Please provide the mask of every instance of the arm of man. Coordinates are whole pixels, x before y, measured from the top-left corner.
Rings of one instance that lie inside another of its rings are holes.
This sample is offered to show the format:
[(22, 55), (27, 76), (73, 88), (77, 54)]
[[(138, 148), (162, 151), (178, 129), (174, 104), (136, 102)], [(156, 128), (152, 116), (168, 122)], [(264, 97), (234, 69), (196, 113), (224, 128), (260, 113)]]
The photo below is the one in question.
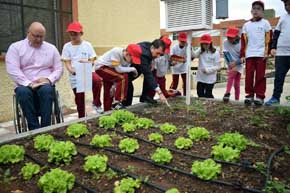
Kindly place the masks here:
[(48, 75), (47, 79), (49, 80), (51, 84), (55, 84), (61, 77), (63, 72), (63, 66), (62, 68), (61, 58), (59, 53), (57, 49), (54, 46), (54, 55), (53, 59), (52, 63), (53, 61), (52, 73), (49, 75)]

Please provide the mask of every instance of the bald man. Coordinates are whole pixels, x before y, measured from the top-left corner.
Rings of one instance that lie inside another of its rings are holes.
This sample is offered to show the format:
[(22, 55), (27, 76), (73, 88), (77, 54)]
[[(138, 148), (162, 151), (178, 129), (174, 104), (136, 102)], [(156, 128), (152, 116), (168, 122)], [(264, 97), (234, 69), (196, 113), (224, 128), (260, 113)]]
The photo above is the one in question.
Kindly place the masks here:
[[(51, 119), (53, 95), (53, 86), (61, 77), (63, 70), (60, 55), (55, 46), (49, 43), (44, 41), (46, 29), (40, 22), (33, 22), (29, 27), (27, 37), (23, 40), (11, 44), (6, 55), (6, 68), (10, 77), (15, 83), (15, 89), (16, 97), (20, 104), (28, 123), (28, 128), (31, 130), (47, 126), (51, 124)], [(40, 124), (38, 118), (39, 112), (41, 117), (41, 122)]]

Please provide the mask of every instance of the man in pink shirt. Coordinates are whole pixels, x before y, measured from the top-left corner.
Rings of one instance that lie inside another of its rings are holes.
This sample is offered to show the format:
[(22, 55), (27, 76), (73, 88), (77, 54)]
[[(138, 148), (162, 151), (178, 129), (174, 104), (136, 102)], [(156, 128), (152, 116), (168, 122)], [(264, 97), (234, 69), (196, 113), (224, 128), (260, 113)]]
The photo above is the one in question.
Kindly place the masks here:
[[(15, 91), (16, 97), (20, 104), (28, 123), (29, 130), (47, 126), (51, 124), (51, 119), (53, 95), (53, 86), (61, 77), (63, 70), (59, 53), (55, 46), (49, 43), (44, 41), (46, 29), (40, 22), (33, 22), (29, 27), (26, 39), (11, 44), (6, 55), (6, 65), (7, 71), (11, 79), (15, 82), (16, 86)], [(40, 113), (41, 119), (41, 124), (38, 120), (38, 113)]]

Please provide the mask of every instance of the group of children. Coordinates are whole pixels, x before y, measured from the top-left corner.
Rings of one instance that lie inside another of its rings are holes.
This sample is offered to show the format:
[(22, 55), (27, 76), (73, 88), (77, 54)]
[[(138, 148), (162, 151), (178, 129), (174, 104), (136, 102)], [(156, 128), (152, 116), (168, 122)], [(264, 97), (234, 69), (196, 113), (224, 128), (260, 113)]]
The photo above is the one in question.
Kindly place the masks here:
[[(283, 0), (285, 4), (285, 8), (288, 13), (281, 17), (276, 29), (272, 41), (272, 30), (268, 21), (263, 19), (264, 5), (263, 1), (254, 1), (252, 4), (252, 19), (245, 23), (242, 29), (241, 37), (238, 27), (228, 27), (226, 34), (227, 39), (224, 41), (223, 50), (224, 58), (228, 68), (228, 78), (226, 91), (222, 100), (229, 101), (232, 85), (234, 85), (235, 93), (235, 100), (239, 100), (241, 75), (243, 71), (243, 63), (245, 63), (245, 91), (246, 93), (245, 104), (250, 105), (252, 102), (257, 105), (262, 105), (264, 102), (266, 87), (266, 80), (265, 75), (267, 58), (271, 50), (272, 55), (276, 55), (276, 66), (275, 87), (273, 96), (266, 104), (270, 105), (278, 103), (282, 91), (284, 80), (290, 66), (290, 48), (289, 44), (290, 34), (290, 0)], [(85, 106), (84, 93), (76, 93), (76, 80), (74, 64), (77, 62), (82, 63), (92, 63), (93, 97), (93, 105), (98, 113), (103, 113), (100, 97), (101, 86), (104, 85), (104, 110), (107, 111), (113, 108), (124, 108), (122, 103), (126, 98), (128, 86), (128, 73), (132, 73), (138, 77), (138, 71), (131, 64), (140, 65), (142, 50), (138, 44), (130, 44), (125, 48), (113, 48), (98, 58), (92, 46), (89, 42), (82, 40), (83, 30), (81, 24), (77, 22), (73, 22), (68, 26), (67, 31), (70, 35), (71, 41), (65, 44), (62, 51), (62, 59), (69, 73), (71, 85), (75, 98), (79, 117), (85, 117)], [(186, 60), (187, 56), (186, 50), (188, 46), (186, 42), (187, 38), (186, 32), (180, 32), (178, 35), (178, 44), (171, 47), (171, 40), (166, 37), (159, 38), (164, 42), (165, 50), (163, 55), (152, 61), (152, 72), (161, 90), (165, 97), (170, 97), (182, 94), (177, 89), (180, 74), (183, 82), (183, 95), (186, 95), (186, 82), (187, 64)], [(217, 71), (221, 68), (220, 53), (214, 48), (212, 38), (209, 34), (203, 34), (200, 39), (200, 48), (196, 51), (191, 51), (191, 59), (198, 58), (199, 62), (196, 78), (197, 82), (197, 93), (198, 97), (214, 98), (212, 91), (217, 78)], [(165, 76), (170, 66), (172, 69), (172, 82), (170, 86), (170, 90), (166, 90), (166, 80)], [(147, 95), (153, 98), (156, 93), (153, 91), (148, 91)]]

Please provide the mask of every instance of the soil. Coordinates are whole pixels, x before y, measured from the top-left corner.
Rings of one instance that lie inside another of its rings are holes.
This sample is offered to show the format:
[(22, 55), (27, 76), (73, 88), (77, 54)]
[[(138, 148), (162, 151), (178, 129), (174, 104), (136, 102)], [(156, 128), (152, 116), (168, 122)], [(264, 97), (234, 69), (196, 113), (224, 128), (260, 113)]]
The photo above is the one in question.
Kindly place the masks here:
[[(78, 182), (101, 193), (113, 193), (114, 183), (121, 180), (124, 176), (120, 172), (113, 176), (108, 171), (98, 176), (85, 172), (82, 167), (84, 163), (83, 155), (103, 154), (109, 157), (108, 164), (122, 169), (160, 187), (165, 190), (175, 187), (181, 192), (196, 193), (238, 193), (249, 192), (238, 187), (242, 187), (253, 189), (260, 191), (264, 189), (266, 176), (264, 174), (254, 169), (226, 164), (222, 164), (222, 174), (215, 180), (236, 184), (235, 187), (223, 185), (212, 182), (203, 181), (191, 176), (186, 175), (167, 169), (161, 168), (152, 164), (130, 157), (109, 151), (109, 149), (94, 149), (86, 146), (80, 145), (80, 143), (89, 144), (95, 134), (103, 134), (107, 133), (111, 135), (113, 144), (112, 149), (117, 150), (119, 141), (127, 136), (113, 130), (105, 130), (98, 127), (98, 119), (94, 119), (87, 123), (90, 133), (78, 139), (74, 139), (67, 136), (65, 132), (66, 127), (60, 128), (51, 132), (55, 139), (64, 140), (71, 140), (76, 144), (79, 154), (75, 156), (69, 165), (56, 165), (47, 163), (47, 152), (37, 152), (33, 146), (33, 140), (28, 138), (13, 142), (24, 146), (27, 154), (46, 164), (41, 170), (41, 173), (35, 176), (29, 181), (24, 181), (19, 173), (25, 162), (34, 162), (28, 158), (18, 164), (10, 165), (0, 165), (0, 192), (9, 193), (18, 190), (21, 192), (37, 193), (42, 191), (37, 187), (37, 182), (41, 175), (42, 175), (51, 168), (59, 167), (74, 174)], [(253, 165), (258, 162), (267, 163), (270, 156), (274, 151), (286, 145), (290, 147), (290, 136), (286, 128), (290, 120), (290, 116), (277, 115), (274, 108), (264, 107), (246, 107), (241, 105), (228, 103), (226, 104), (220, 102), (204, 100), (194, 100), (189, 107), (184, 106), (184, 102), (180, 99), (170, 99), (171, 108), (163, 105), (148, 106), (141, 110), (134, 112), (137, 116), (149, 118), (155, 120), (155, 127), (148, 129), (140, 129), (135, 132), (130, 134), (139, 138), (148, 139), (148, 134), (155, 132), (160, 132), (158, 125), (167, 122), (176, 125), (178, 129), (178, 133), (167, 135), (163, 134), (164, 140), (160, 145), (175, 149), (174, 143), (176, 138), (180, 136), (187, 137), (187, 129), (193, 127), (204, 127), (210, 131), (211, 137), (209, 140), (194, 142), (192, 147), (188, 150), (181, 150), (181, 151), (194, 156), (207, 157), (211, 157), (211, 147), (217, 143), (216, 137), (226, 132), (239, 132), (255, 143), (259, 145), (258, 147), (249, 147), (241, 153), (240, 159), (237, 163)], [(271, 179), (277, 179), (290, 187), (290, 155), (285, 153), (281, 153), (274, 157), (270, 170)], [(167, 166), (190, 173), (192, 162), (198, 159), (178, 153), (172, 151), (173, 159)], [(154, 145), (138, 140), (140, 148), (133, 154), (149, 160), (151, 155), (157, 147)], [(135, 191), (138, 193), (156, 193), (161, 192), (142, 183), (140, 188)], [(77, 185), (69, 192), (78, 193), (87, 192)], [(4, 172), (10, 169), (10, 174), (4, 178)], [(117, 126), (116, 131), (122, 131), (121, 127)]]

